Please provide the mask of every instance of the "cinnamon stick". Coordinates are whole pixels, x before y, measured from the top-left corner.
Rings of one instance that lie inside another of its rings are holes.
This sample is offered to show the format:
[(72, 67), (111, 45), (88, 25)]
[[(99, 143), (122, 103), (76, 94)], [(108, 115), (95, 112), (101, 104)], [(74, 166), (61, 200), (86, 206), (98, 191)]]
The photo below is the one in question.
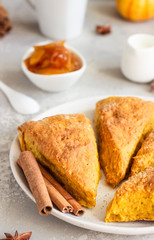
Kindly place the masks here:
[(150, 86), (151, 88), (151, 92), (154, 91), (154, 79), (153, 79)]
[(8, 13), (5, 8), (1, 5), (1, 2), (0, 4), (0, 18), (4, 19), (8, 19)]
[(4, 29), (0, 29), (0, 37), (3, 37), (5, 34), (5, 30)]
[(29, 185), (32, 193), (35, 199), (40, 215), (46, 215), (51, 214), (51, 212), (53, 208), (53, 206), (46, 187), (44, 180), (37, 162), (32, 152), (28, 151), (25, 151), (21, 153), (19, 158), (17, 161), (18, 164), (22, 169), (25, 175)]
[(40, 164), (39, 165), (40, 169), (42, 174), (50, 183), (56, 190), (57, 188), (57, 190), (70, 204), (73, 208), (73, 213), (77, 216), (82, 216), (85, 212), (81, 205), (63, 188), (51, 175), (52, 174), (48, 173), (46, 169)]
[(57, 191), (55, 187), (54, 188), (52, 184), (51, 186), (51, 184), (44, 176), (44, 180), (49, 194), (51, 199), (61, 212), (65, 213), (72, 212), (73, 210), (73, 208), (63, 196)]
[(12, 25), (8, 20), (5, 24), (4, 28), (5, 32), (9, 32), (11, 30), (12, 26)]
[(5, 34), (11, 30), (12, 26), (11, 22), (10, 21), (8, 13), (5, 8), (1, 5), (1, 2), (0, 4), (0, 37), (4, 36)]

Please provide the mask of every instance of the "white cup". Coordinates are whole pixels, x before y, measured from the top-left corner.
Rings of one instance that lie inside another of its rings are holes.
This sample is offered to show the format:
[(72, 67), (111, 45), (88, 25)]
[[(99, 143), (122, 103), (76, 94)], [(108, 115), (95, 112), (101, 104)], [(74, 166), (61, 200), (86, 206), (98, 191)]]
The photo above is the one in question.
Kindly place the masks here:
[(85, 15), (86, 11), (87, 3), (88, 0), (36, 0), (32, 2), (30, 1), (32, 0), (27, 0), (27, 1), (31, 7), (32, 6), (36, 12), (37, 16), (37, 18), (41, 32), (46, 36), (55, 39), (63, 40), (61, 39), (67, 40), (72, 39), (80, 35), (82, 31)]
[(133, 35), (128, 38), (126, 47), (123, 53), (121, 64), (121, 70), (125, 77), (132, 81), (145, 83), (148, 82), (152, 81), (154, 78), (154, 37), (153, 35), (145, 34), (137, 34)]

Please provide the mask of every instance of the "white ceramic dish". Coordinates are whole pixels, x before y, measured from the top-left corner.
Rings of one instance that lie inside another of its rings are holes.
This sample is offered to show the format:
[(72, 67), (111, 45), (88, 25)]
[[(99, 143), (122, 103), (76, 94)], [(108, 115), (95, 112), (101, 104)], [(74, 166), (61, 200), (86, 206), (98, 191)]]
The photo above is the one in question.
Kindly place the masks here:
[[(34, 48), (32, 47), (24, 54), (21, 65), (23, 71), (30, 81), (38, 87), (43, 90), (51, 92), (58, 92), (63, 91), (68, 89), (78, 81), (84, 72), (86, 68), (86, 62), (83, 56), (75, 49), (65, 44), (66, 47), (77, 55), (78, 55), (81, 60), (82, 64), (82, 66), (80, 69), (73, 72), (66, 73), (62, 74), (57, 74), (47, 75), (37, 74), (32, 72), (28, 70), (24, 62), (24, 60), (30, 56), (34, 50)], [(53, 41), (45, 41), (37, 44), (35, 45), (44, 45), (49, 43)]]
[[(85, 215), (81, 217), (77, 217), (73, 215), (69, 214), (64, 214), (62, 213), (54, 207), (52, 214), (53, 215), (67, 222), (80, 227), (92, 230), (103, 232), (119, 234), (136, 235), (147, 234), (154, 233), (154, 222), (146, 221), (135, 222), (121, 223), (105, 223), (104, 220), (107, 205), (113, 197), (115, 192), (115, 188), (114, 190), (105, 183), (105, 178), (103, 173), (99, 183), (96, 207), (92, 209), (86, 209)], [(92, 98), (82, 99), (80, 100), (64, 104), (51, 109), (35, 118), (34, 120), (42, 119), (42, 118), (53, 115), (63, 113), (83, 113), (93, 121), (95, 105), (97, 101), (104, 97), (94, 97)], [(12, 171), (15, 178), (18, 183), (25, 193), (34, 201), (35, 201), (28, 187), (27, 183), (23, 174), (19, 167), (17, 166), (16, 161), (18, 158), (20, 153), (20, 149), (18, 140), (16, 136), (12, 144), (10, 152), (10, 162)], [(150, 101), (154, 99), (143, 98)]]

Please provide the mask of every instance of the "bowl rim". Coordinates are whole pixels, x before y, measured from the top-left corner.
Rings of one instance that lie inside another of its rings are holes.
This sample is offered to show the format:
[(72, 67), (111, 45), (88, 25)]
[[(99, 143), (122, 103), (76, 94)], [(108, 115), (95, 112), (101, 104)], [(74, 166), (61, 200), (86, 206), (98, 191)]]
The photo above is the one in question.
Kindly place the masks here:
[(86, 61), (82, 54), (77, 50), (73, 47), (72, 47), (68, 44), (66, 43), (64, 44), (65, 46), (66, 47), (74, 53), (79, 57), (82, 63), (82, 64), (81, 68), (72, 72), (57, 74), (52, 74), (48, 75), (35, 73), (31, 72), (27, 67), (24, 61), (24, 60), (30, 56), (30, 55), (34, 50), (34, 46), (45, 45), (56, 41), (50, 40), (45, 40), (47, 41), (42, 41), (37, 43), (32, 46), (27, 50), (26, 51), (23, 56), (22, 59), (21, 64), (22, 70), (27, 72), (33, 76), (41, 78), (45, 78), (47, 79), (52, 77), (56, 78), (54, 77), (60, 77), (64, 76), (66, 77), (70, 75), (74, 75), (80, 72), (80, 71), (84, 71), (85, 70), (87, 65), (86, 62)]

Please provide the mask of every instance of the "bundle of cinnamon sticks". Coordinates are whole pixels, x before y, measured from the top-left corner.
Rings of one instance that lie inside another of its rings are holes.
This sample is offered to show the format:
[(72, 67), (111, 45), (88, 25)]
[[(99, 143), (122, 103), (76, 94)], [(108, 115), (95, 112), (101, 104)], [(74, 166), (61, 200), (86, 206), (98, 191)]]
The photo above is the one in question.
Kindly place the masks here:
[(84, 210), (80, 204), (59, 184), (43, 166), (38, 163), (34, 156), (32, 152), (28, 151), (23, 151), (20, 155), (19, 159), (17, 160), (17, 164), (21, 167), (24, 173), (36, 202), (39, 212), (42, 215), (47, 215), (51, 213), (53, 208), (53, 206), (52, 202), (56, 205), (61, 212), (66, 213), (71, 212), (75, 214), (76, 216), (80, 216), (84, 214)]
[(3, 37), (6, 33), (10, 31), (12, 27), (12, 25), (9, 18), (8, 13), (4, 7), (3, 7), (1, 3), (0, 4), (0, 37)]

